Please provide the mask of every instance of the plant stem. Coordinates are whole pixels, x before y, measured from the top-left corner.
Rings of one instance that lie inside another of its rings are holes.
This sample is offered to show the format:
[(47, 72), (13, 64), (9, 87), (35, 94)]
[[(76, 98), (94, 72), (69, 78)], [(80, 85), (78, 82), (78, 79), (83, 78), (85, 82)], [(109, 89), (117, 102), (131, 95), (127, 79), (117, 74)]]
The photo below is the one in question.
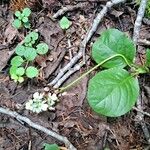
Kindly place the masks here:
[(128, 66), (132, 68), (132, 67), (126, 58), (121, 54), (118, 54), (111, 56), (108, 58), (104, 60), (98, 64), (94, 67), (92, 68), (88, 71), (72, 82), (66, 86), (58, 89), (61, 91), (59, 91), (60, 93), (64, 91), (70, 87), (72, 86), (83, 78), (90, 73), (96, 69), (100, 66), (107, 62), (108, 61), (116, 57), (122, 57), (124, 61), (125, 61)]

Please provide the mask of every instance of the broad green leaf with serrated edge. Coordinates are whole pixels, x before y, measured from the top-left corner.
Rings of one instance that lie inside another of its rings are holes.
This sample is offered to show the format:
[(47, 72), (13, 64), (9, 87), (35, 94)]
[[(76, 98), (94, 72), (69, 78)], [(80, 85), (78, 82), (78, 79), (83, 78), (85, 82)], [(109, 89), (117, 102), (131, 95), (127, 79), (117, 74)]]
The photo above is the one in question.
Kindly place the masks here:
[(89, 81), (87, 98), (90, 106), (91, 106), (94, 111), (100, 114), (111, 117), (115, 117), (120, 116), (128, 112), (134, 105), (138, 97), (139, 93), (139, 87), (138, 80), (130, 75), (127, 71), (121, 68), (112, 68), (101, 72), (97, 74)]
[(24, 75), (25, 71), (26, 70), (22, 67), (20, 67), (16, 69), (16, 73), (19, 77), (20, 76)]
[(30, 16), (31, 12), (32, 11), (28, 8), (24, 8), (22, 13), (27, 17)]
[(15, 19), (12, 24), (13, 26), (14, 27), (18, 29), (22, 26), (20, 25), (22, 25), (20, 20), (19, 19)]
[(15, 56), (11, 61), (11, 65), (14, 66), (21, 66), (24, 61), (22, 57), (20, 56)]
[(60, 21), (59, 23), (61, 28), (64, 30), (64, 29), (68, 29), (71, 25), (72, 24), (71, 21), (69, 21), (67, 17), (64, 16)]
[(146, 61), (145, 65), (148, 67), (150, 67), (150, 49), (147, 49), (146, 52)]
[(56, 144), (44, 144), (45, 148), (44, 146), (44, 150), (60, 150), (59, 146)]
[(25, 51), (25, 47), (22, 45), (18, 45), (15, 49), (16, 54), (20, 56), (23, 56)]
[(48, 45), (45, 43), (41, 43), (36, 46), (37, 48), (37, 53), (42, 55), (47, 53), (48, 51)]
[(24, 53), (24, 57), (29, 61), (32, 61), (36, 58), (37, 54), (35, 49), (33, 48), (27, 47)]
[[(132, 63), (135, 56), (136, 51), (133, 43), (131, 39), (130, 39), (122, 32), (116, 29), (108, 29), (102, 33), (100, 38), (93, 44), (92, 51), (92, 55), (94, 60), (98, 63), (99, 63), (109, 57), (116, 54), (121, 54), (127, 59), (130, 64)], [(111, 68), (117, 66), (121, 66), (122, 68), (126, 66), (127, 65), (124, 60), (121, 57), (117, 57), (110, 60), (103, 65), (102, 66), (107, 68)]]
[(26, 74), (28, 78), (33, 78), (38, 76), (38, 71), (39, 73), (38, 69), (32, 66), (29, 66), (26, 70)]

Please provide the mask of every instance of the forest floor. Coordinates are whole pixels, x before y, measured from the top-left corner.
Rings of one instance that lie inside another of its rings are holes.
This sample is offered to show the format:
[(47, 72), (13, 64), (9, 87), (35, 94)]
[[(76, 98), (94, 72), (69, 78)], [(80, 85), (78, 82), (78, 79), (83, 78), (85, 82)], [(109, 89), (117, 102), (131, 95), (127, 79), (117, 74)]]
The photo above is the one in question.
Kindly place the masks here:
[[(49, 45), (50, 52), (45, 56), (35, 62), (40, 67), (40, 75), (38, 79), (28, 80), (20, 84), (15, 83), (9, 76), (10, 60), (13, 55), (13, 51), (17, 44), (21, 42), (24, 37), (28, 32), (28, 30), (18, 31), (12, 27), (12, 23), (14, 16), (14, 10), (24, 7), (22, 0), (15, 0), (21, 6), (17, 6), (17, 4), (2, 0), (0, 6), (0, 80), (0, 107), (7, 108), (29, 118), (33, 121), (64, 136), (79, 150), (101, 150), (108, 148), (111, 150), (137, 150), (150, 149), (149, 145), (141, 126), (141, 122), (136, 118), (137, 114), (137, 110), (132, 110), (128, 113), (120, 117), (112, 118), (98, 115), (92, 111), (87, 102), (86, 96), (88, 81), (92, 76), (92, 75), (87, 76), (71, 88), (67, 90), (67, 94), (62, 95), (54, 111), (49, 111), (36, 114), (24, 109), (17, 109), (17, 104), (24, 105), (29, 100), (36, 91), (42, 91), (47, 85), (58, 74), (59, 70), (69, 62), (72, 56), (76, 55), (79, 49), (80, 44), (93, 22), (93, 21), (97, 14), (107, 2), (107, 0), (82, 0), (78, 1), (66, 0), (44, 0), (41, 2), (34, 2), (34, 0), (29, 0), (26, 5), (31, 8), (32, 12), (31, 18), (32, 30), (37, 29), (40, 35), (40, 40), (45, 42)], [(65, 144), (51, 137), (46, 134), (32, 128), (24, 123), (24, 125), (8, 115), (0, 114), (0, 150), (42, 150), (44, 142), (51, 144), (55, 143), (65, 148)], [(86, 55), (90, 58), (82, 68), (66, 80), (64, 84), (65, 85), (69, 83), (91, 68), (95, 64), (91, 56), (91, 50), (92, 44), (103, 31), (109, 28), (116, 28), (124, 32), (132, 38), (134, 25), (138, 8), (139, 7), (132, 2), (126, 2), (113, 6), (104, 17), (98, 27), (94, 35), (86, 47)], [(150, 75), (146, 74), (139, 77), (140, 78), (141, 94), (143, 105), (143, 110), (150, 113)], [(150, 23), (143, 20), (140, 33), (140, 39), (145, 39), (150, 40)], [(67, 12), (53, 21), (53, 15), (64, 6), (73, 6), (79, 4), (82, 6), (80, 8)], [(137, 58), (137, 63), (143, 63), (145, 55), (145, 49), (149, 47), (148, 45), (139, 43), (138, 45)], [(64, 32), (59, 25), (59, 21), (62, 16), (66, 16), (72, 23), (71, 27)], [(142, 121), (146, 125), (148, 130), (150, 131), (150, 121), (149, 117), (145, 115)]]

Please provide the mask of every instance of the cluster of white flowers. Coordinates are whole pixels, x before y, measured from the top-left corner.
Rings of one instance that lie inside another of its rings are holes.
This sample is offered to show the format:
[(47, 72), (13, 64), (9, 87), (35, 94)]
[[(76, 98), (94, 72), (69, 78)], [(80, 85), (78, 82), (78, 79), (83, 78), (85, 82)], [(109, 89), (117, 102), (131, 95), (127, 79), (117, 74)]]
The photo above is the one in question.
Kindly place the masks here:
[(46, 94), (44, 93), (35, 92), (33, 95), (33, 99), (31, 99), (27, 102), (25, 107), (27, 110), (31, 110), (33, 112), (38, 113), (49, 110), (55, 110), (55, 107), (54, 106), (58, 100), (58, 98), (56, 94), (54, 92), (53, 94), (49, 93)]

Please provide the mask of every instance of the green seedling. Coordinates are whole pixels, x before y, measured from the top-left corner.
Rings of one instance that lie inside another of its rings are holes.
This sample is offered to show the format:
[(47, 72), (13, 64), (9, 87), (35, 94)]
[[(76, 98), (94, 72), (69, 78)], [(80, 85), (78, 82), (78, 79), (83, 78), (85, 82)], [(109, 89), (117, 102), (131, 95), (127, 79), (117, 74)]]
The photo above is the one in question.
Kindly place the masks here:
[(66, 30), (71, 26), (72, 22), (68, 20), (68, 18), (64, 16), (59, 22), (60, 27), (64, 30)]
[(10, 72), (11, 78), (16, 82), (22, 83), (24, 80), (24, 78), (25, 76), (32, 79), (32, 78), (37, 77), (39, 73), (38, 69), (33, 66), (30, 66), (31, 62), (32, 64), (33, 62), (38, 55), (43, 55), (47, 53), (48, 51), (48, 45), (45, 43), (41, 43), (37, 44), (38, 36), (39, 36), (37, 32), (31, 32), (25, 37), (24, 42), (21, 46), (20, 44), (16, 46), (15, 52), (17, 56), (14, 56), (11, 61), (11, 65)]
[(31, 24), (30, 26), (29, 19), (29, 17), (31, 13), (31, 10), (29, 8), (25, 8), (21, 11), (16, 11), (15, 14), (15, 18), (17, 18), (13, 21), (12, 25), (14, 25), (12, 26), (18, 29), (22, 27), (23, 26), (26, 28), (30, 28)]
[(56, 144), (46, 144), (45, 142), (44, 146), (44, 150), (60, 150), (59, 146)]
[(100, 38), (97, 39), (92, 48), (92, 56), (95, 61), (98, 64), (76, 80), (71, 83), (65, 87), (63, 87), (59, 90), (63, 91), (71, 86), (76, 83), (88, 74), (94, 70), (99, 68), (100, 66), (105, 69), (96, 74), (89, 82), (88, 86), (87, 99), (90, 106), (94, 111), (100, 114), (111, 117), (117, 117), (123, 115), (131, 110), (135, 104), (138, 98), (139, 94), (139, 83), (137, 78), (139, 74), (148, 73), (150, 66), (150, 49), (147, 49), (146, 54), (146, 60), (144, 65), (140, 66), (134, 63), (136, 51), (135, 47), (131, 39), (127, 37), (124, 33), (116, 29), (108, 29), (102, 33)]

